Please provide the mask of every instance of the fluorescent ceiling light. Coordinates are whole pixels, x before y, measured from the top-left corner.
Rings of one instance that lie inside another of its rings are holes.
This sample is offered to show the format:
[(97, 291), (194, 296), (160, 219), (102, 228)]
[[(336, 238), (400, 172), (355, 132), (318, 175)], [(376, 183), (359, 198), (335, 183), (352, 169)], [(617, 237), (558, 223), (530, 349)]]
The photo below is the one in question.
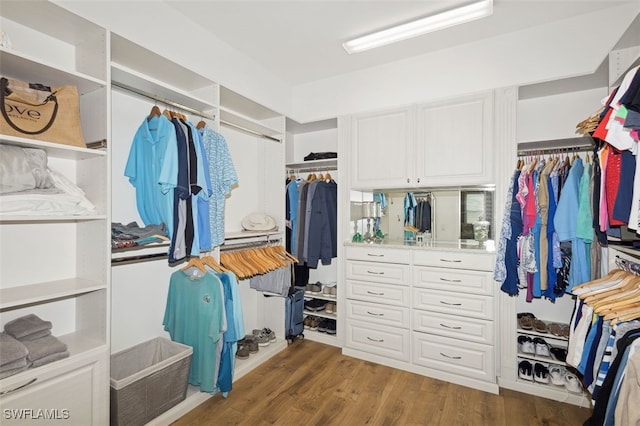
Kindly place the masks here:
[(350, 54), (364, 51), (425, 34), (474, 20), (489, 16), (493, 13), (493, 0), (482, 0), (457, 8), (448, 10), (443, 12), (390, 28), (348, 41), (343, 44), (344, 49)]

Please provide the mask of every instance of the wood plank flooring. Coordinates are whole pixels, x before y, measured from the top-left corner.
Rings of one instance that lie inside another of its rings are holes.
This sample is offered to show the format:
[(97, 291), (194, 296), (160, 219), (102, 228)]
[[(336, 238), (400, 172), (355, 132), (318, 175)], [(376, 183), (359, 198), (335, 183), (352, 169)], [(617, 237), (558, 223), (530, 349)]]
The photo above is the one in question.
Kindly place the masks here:
[(553, 425), (564, 426), (581, 425), (591, 414), (592, 410), (508, 390), (501, 390), (499, 396), (341, 355), (341, 349), (308, 340), (294, 342), (285, 350), (234, 383), (233, 389), (227, 399), (217, 394), (175, 422), (174, 426), (199, 425), (436, 425), (489, 425), (493, 426), (536, 425)]

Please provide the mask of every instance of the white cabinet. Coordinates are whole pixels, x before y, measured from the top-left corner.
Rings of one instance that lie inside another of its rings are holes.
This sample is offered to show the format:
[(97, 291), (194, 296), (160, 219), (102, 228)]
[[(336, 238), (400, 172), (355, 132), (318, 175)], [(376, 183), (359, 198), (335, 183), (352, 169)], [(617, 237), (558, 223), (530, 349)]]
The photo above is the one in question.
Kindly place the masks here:
[(352, 121), (351, 144), (351, 183), (353, 188), (361, 188), (402, 187), (414, 184), (414, 155), (412, 151), (414, 136), (414, 113), (412, 108), (408, 107), (353, 116)]
[[(47, 152), (48, 166), (83, 190), (87, 199), (95, 206), (95, 211), (87, 215), (58, 214), (48, 210), (38, 215), (0, 215), (0, 322), (1, 326), (14, 319), (32, 313), (53, 324), (52, 333), (67, 345), (70, 354), (67, 358), (19, 373), (0, 380), (0, 407), (32, 410), (45, 409), (69, 410), (69, 421), (79, 424), (104, 424), (108, 416), (108, 374), (110, 290), (110, 214), (109, 149), (94, 150), (0, 134), (0, 143), (42, 149)], [(80, 95), (80, 116), (85, 142), (105, 140), (109, 147), (110, 131), (106, 30), (63, 10), (48, 2), (4, 2), (2, 8), (1, 27), (11, 40), (12, 48), (0, 48), (0, 74), (5, 77), (53, 86), (75, 84)]]
[(350, 140), (352, 161), (351, 185), (355, 189), (403, 188), (493, 183), (492, 161), (493, 109), (493, 92), (486, 92), (461, 98), (353, 116)]
[(484, 184), (493, 183), (492, 163), (493, 149), (492, 141), (493, 117), (493, 96), (491, 92), (487, 92), (462, 98), (417, 106), (416, 119), (417, 127), (415, 156), (416, 160), (416, 181), (423, 186), (445, 186), (459, 184)]

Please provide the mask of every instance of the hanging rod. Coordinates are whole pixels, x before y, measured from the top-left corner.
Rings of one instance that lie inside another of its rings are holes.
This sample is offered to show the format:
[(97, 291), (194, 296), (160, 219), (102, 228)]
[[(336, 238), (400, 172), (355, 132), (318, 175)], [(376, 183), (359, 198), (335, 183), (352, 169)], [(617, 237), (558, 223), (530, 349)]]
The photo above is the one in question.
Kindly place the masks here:
[(300, 173), (310, 172), (321, 171), (335, 171), (337, 170), (337, 166), (331, 166), (327, 167), (299, 167), (301, 168), (295, 167), (287, 167), (287, 172)]
[(248, 128), (238, 125), (234, 123), (223, 120), (219, 120), (221, 124), (226, 125), (257, 136), (275, 141), (281, 143), (281, 139), (276, 138), (269, 135), (264, 134)]
[(595, 145), (594, 141), (591, 137), (583, 136), (585, 137), (580, 137), (560, 139), (518, 143), (517, 147), (518, 155), (537, 154), (535, 153), (543, 154), (554, 153), (560, 151), (584, 151), (593, 149)]
[(212, 120), (215, 120), (215, 115), (209, 114), (189, 107), (167, 99), (154, 95), (137, 88), (116, 81), (112, 81), (111, 84), (116, 87), (139, 95), (147, 98), (179, 109), (183, 111), (191, 113), (198, 116)]
[(220, 252), (230, 251), (237, 250), (242, 250), (250, 248), (266, 247), (280, 242), (280, 239), (274, 239), (272, 240), (258, 241), (233, 244), (220, 246)]

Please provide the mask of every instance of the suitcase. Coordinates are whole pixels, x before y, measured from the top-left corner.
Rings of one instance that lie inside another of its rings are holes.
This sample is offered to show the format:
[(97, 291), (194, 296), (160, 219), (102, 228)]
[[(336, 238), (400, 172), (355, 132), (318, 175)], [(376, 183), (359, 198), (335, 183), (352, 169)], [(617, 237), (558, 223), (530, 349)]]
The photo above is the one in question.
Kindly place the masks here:
[(304, 337), (303, 331), (304, 331), (303, 319), (304, 303), (304, 290), (300, 289), (296, 289), (285, 298), (285, 333), (288, 343), (292, 343), (295, 338), (303, 339)]

